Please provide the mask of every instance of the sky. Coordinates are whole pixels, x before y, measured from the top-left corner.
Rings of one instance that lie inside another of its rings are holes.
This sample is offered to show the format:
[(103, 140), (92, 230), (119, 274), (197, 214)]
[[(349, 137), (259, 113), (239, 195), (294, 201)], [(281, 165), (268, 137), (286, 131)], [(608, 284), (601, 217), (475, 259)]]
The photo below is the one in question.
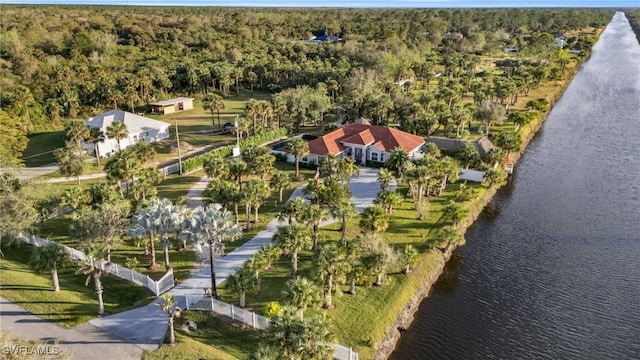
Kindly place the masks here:
[(225, 6), (248, 7), (302, 7), (367, 8), (371, 7), (400, 8), (486, 8), (497, 7), (501, 8), (528, 7), (611, 7), (615, 8), (634, 7), (640, 7), (640, 0), (451, 0), (447, 1), (439, 0), (320, 0), (313, 1), (307, 0), (181, 0), (61, 0), (0, 0), (0, 4), (42, 4), (73, 5), (120, 5), (165, 6)]

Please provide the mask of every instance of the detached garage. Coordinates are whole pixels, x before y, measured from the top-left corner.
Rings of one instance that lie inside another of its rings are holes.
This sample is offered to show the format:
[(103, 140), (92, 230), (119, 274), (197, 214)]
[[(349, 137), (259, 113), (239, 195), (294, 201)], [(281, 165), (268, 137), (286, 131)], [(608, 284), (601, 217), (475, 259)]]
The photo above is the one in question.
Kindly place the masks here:
[(193, 109), (193, 98), (180, 97), (176, 98), (152, 103), (148, 104), (151, 106), (151, 112), (155, 114), (159, 114), (163, 115)]

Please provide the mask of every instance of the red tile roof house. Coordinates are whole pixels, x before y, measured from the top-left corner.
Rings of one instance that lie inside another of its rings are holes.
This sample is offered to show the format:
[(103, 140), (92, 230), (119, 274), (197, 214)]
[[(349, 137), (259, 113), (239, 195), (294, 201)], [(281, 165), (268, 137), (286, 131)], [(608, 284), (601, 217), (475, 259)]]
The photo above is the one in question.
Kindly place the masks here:
[(331, 154), (340, 157), (349, 157), (355, 160), (357, 164), (365, 166), (368, 161), (383, 163), (387, 161), (392, 150), (397, 147), (402, 148), (410, 158), (421, 157), (421, 149), (425, 142), (424, 138), (389, 127), (360, 124), (351, 124), (309, 142), (310, 153), (307, 158), (307, 162), (319, 164), (326, 155)]

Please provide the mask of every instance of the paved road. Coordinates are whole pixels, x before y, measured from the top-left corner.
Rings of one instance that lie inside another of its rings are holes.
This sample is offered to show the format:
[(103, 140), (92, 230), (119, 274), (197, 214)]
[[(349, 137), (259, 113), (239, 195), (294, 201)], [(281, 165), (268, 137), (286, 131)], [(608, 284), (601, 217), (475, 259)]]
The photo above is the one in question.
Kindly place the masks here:
[[(17, 178), (22, 180), (40, 176), (48, 174), (54, 172), (58, 170), (58, 165), (49, 165), (45, 166), (28, 168), (27, 167), (19, 168), (6, 168), (0, 169), (0, 174), (9, 173), (13, 173)], [(75, 181), (75, 178), (71, 179)]]
[[(93, 319), (91, 323), (109, 332), (130, 340), (137, 345), (146, 349), (152, 350), (160, 346), (168, 326), (158, 307), (153, 304), (149, 304), (145, 307), (101, 318)], [(244, 265), (249, 258), (264, 245), (270, 243), (280, 224), (275, 218), (267, 226), (252, 239), (222, 258), (216, 260), (216, 278), (217, 284), (221, 284), (232, 274)], [(377, 179), (378, 169), (362, 168), (360, 175), (351, 179), (352, 202), (356, 204), (358, 211), (362, 211), (367, 206), (371, 205), (380, 189)], [(179, 295), (192, 294), (202, 294), (204, 288), (210, 288), (210, 268), (207, 260), (202, 260), (195, 267), (190, 278), (184, 281), (168, 292), (180, 300), (184, 299)], [(188, 199), (190, 206), (197, 206), (201, 204), (201, 195), (206, 185), (206, 178), (202, 178), (189, 192)], [(303, 185), (295, 190), (291, 198), (302, 196)], [(335, 221), (331, 219), (321, 225), (326, 225)], [(390, 186), (391, 190), (395, 187), (395, 183)], [(186, 304), (179, 304), (183, 309)], [(208, 259), (205, 252), (204, 258)]]
[[(44, 339), (59, 338), (63, 346), (75, 353), (77, 359), (141, 359), (142, 350), (155, 350), (161, 346), (168, 327), (165, 314), (153, 303), (140, 308), (92, 320), (88, 323), (73, 329), (64, 329), (30, 314), (18, 306), (0, 297), (0, 328), (30, 339)], [(240, 267), (261, 247), (270, 242), (280, 223), (275, 219), (252, 239), (216, 262), (216, 280), (219, 285)], [(362, 168), (360, 175), (351, 179), (352, 200), (359, 211), (370, 205), (379, 191), (377, 180), (377, 169)], [(200, 260), (192, 271), (192, 276), (168, 292), (175, 296), (190, 294), (202, 294), (204, 288), (210, 287), (210, 269), (207, 260)], [(202, 192), (206, 188), (207, 178), (202, 178), (188, 193), (188, 204), (193, 207), (202, 204)], [(290, 198), (301, 196), (303, 187), (298, 187)], [(205, 252), (197, 258), (208, 259)], [(336, 220), (332, 219), (322, 224), (326, 225)], [(394, 189), (395, 183), (389, 187)], [(184, 308), (186, 304), (179, 304)]]
[(59, 338), (61, 347), (73, 353), (75, 359), (110, 360), (116, 359), (123, 360), (140, 360), (144, 349), (130, 343), (128, 339), (122, 339), (104, 331), (89, 323), (81, 325), (73, 329), (65, 329), (31, 314), (19, 306), (10, 302), (0, 296), (0, 328), (14, 335), (33, 340), (41, 340), (49, 342)]

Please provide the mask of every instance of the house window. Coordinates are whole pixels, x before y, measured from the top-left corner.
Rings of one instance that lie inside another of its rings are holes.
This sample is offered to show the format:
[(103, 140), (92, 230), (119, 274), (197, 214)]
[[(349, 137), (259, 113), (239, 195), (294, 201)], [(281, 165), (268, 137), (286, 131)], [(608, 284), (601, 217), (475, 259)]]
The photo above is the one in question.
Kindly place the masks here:
[(133, 141), (134, 143), (138, 142), (138, 135), (134, 135), (133, 137)]
[(352, 156), (352, 148), (348, 147), (350, 148), (347, 148), (347, 156), (350, 157)]
[(378, 161), (383, 162), (385, 161), (384, 158), (384, 153), (381, 153), (380, 156), (380, 160)]
[(378, 153), (373, 152), (372, 154), (371, 152), (371, 160), (374, 161), (378, 161)]

